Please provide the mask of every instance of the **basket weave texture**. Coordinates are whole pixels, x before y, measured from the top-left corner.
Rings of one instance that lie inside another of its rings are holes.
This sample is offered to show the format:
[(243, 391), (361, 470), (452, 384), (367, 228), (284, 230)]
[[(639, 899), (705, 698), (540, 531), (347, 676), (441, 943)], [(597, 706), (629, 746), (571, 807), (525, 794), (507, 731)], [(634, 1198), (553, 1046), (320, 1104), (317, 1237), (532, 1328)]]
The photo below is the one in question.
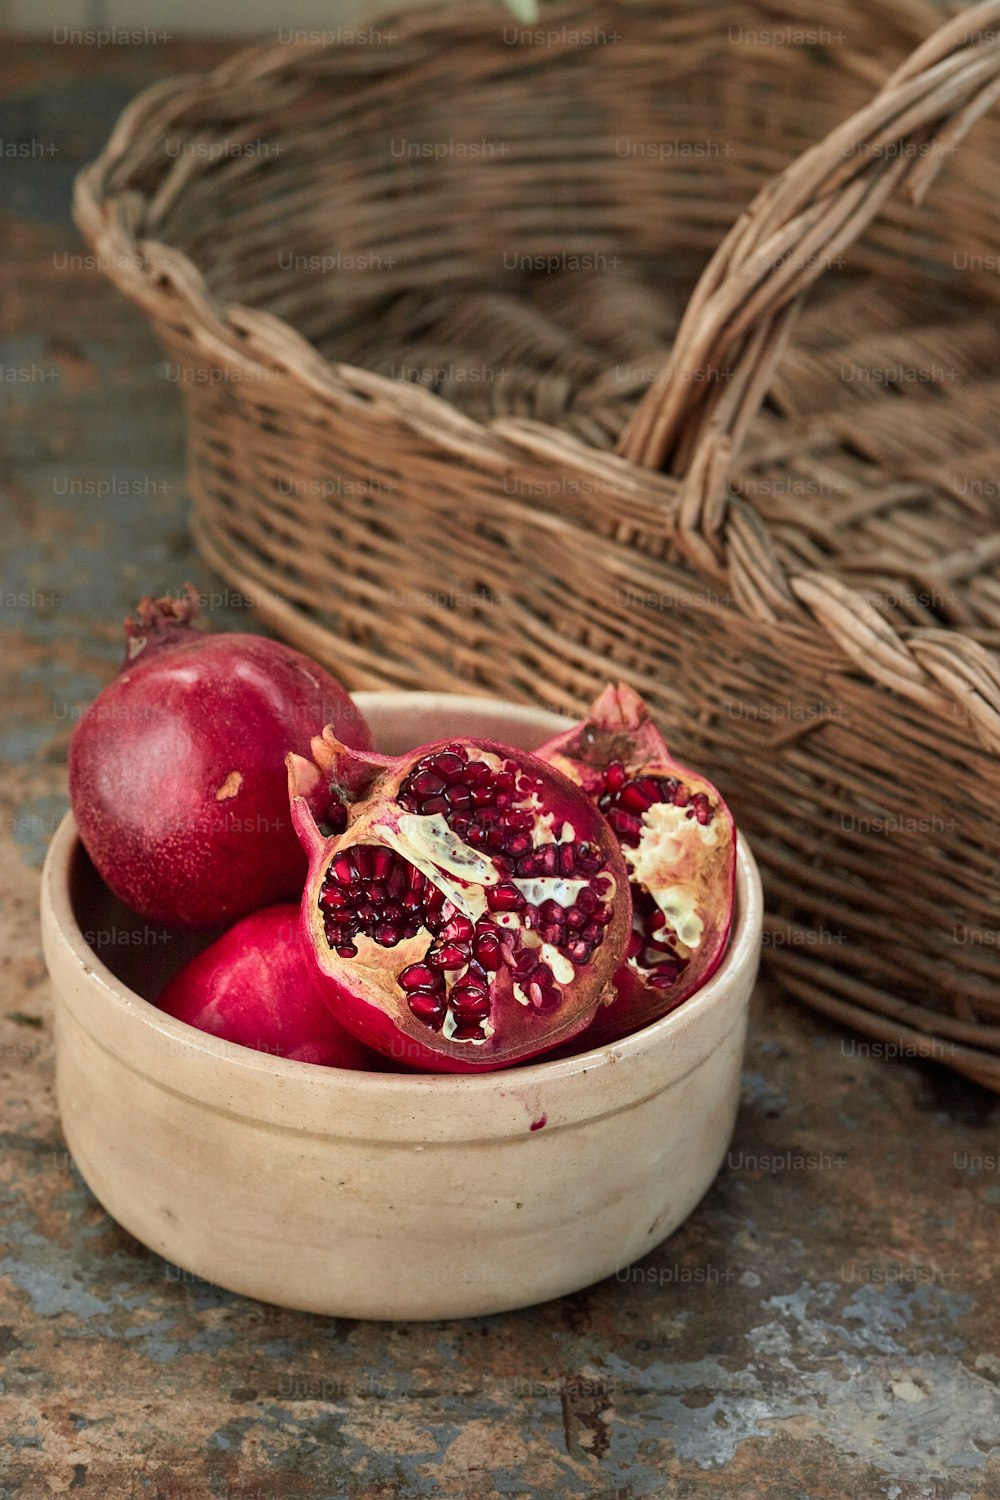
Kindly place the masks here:
[(195, 535), (205, 556), (270, 625), (358, 686), (472, 687), (572, 711), (583, 708), (609, 674), (624, 676), (653, 702), (677, 754), (710, 772), (724, 790), (766, 873), (768, 961), (786, 987), (807, 1004), (887, 1045), (931, 1057), (1000, 1090), (1000, 531), (1000, 276), (998, 270), (1000, 0), (963, 10), (940, 27), (941, 9), (918, 0), (647, 0), (549, 9), (539, 30), (524, 30), (492, 6), (439, 7), (380, 21), (344, 45), (276, 40), (253, 46), (210, 75), (171, 79), (135, 99), (77, 185), (76, 219), (111, 277), (151, 318), (188, 407)]

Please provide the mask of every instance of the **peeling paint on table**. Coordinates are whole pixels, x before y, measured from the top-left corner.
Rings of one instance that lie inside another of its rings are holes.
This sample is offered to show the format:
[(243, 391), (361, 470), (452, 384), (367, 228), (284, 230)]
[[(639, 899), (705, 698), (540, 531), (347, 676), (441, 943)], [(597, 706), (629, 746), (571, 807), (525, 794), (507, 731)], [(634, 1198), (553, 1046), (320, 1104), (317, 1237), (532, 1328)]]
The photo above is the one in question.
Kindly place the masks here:
[(642, 1261), (583, 1293), (513, 1315), (445, 1324), (381, 1325), (311, 1317), (247, 1302), (162, 1261), (108, 1220), (68, 1158), (54, 1106), (51, 1007), (36, 923), (39, 865), (65, 805), (65, 752), (74, 719), (118, 664), (121, 619), (143, 591), (177, 590), (188, 577), (205, 593), (212, 627), (246, 626), (245, 610), (195, 557), (188, 537), (179, 394), (143, 321), (86, 262), (67, 215), (72, 174), (103, 142), (119, 109), (140, 86), (223, 55), (206, 42), (173, 44), (89, 50), (25, 42), (5, 49), (0, 137), (41, 145), (31, 158), (5, 161), (0, 365), (20, 373), (0, 386), (5, 412), (2, 608), (3, 694), (0, 872), (4, 930), (0, 1069), (3, 1182), (0, 1188), (0, 1498), (70, 1493), (149, 1500), (543, 1496), (622, 1500), (668, 1495), (689, 1500), (987, 1500), (1000, 1498), (1000, 1316), (995, 1295), (1000, 1110), (993, 1098), (929, 1065), (894, 1061), (781, 1001), (763, 984), (754, 1005), (742, 1109), (728, 1162), (687, 1225)]

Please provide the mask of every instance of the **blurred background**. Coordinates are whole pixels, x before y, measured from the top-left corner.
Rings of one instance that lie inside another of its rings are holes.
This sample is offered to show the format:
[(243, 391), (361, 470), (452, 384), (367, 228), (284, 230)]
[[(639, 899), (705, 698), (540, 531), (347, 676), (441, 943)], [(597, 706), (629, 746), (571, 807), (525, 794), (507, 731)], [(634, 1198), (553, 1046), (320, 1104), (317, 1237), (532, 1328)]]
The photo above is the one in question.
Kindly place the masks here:
[[(270, 0), (214, 0), (210, 6), (199, 0), (105, 0), (0, 0), (0, 26), (10, 31), (41, 34), (59, 26), (91, 30), (132, 29), (150, 26), (176, 34), (247, 35), (282, 28), (326, 28), (346, 26), (377, 9), (371, 0), (284, 0), (278, 7)], [(395, 8), (402, 9), (413, 0), (397, 0)]]

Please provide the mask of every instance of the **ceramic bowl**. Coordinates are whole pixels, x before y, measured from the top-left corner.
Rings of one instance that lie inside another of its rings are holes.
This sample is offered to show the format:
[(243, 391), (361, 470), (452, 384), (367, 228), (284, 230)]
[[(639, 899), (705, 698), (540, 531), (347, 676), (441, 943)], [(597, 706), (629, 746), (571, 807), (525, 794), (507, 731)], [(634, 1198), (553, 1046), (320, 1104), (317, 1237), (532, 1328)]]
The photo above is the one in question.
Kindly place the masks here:
[[(315, 1313), (378, 1319), (431, 1319), (493, 1313), (560, 1296), (604, 1278), (649, 1251), (683, 1221), (706, 1191), (722, 1161), (735, 1120), (747, 1013), (761, 944), (762, 904), (758, 873), (745, 841), (739, 844), (736, 922), (726, 959), (709, 983), (677, 1011), (621, 1042), (576, 1057), (477, 1076), (358, 1073), (284, 1060), (214, 1038), (161, 1013), (148, 1001), (207, 937), (180, 937), (130, 914), (99, 881), (68, 814), (52, 842), (42, 881), (44, 952), (54, 984), (58, 1101), (67, 1142), (85, 1182), (111, 1215), (144, 1244), (184, 1271), (253, 1298)], [(356, 695), (382, 749), (393, 752), (464, 731), (533, 749), (567, 722), (548, 712), (483, 699), (396, 691)]]

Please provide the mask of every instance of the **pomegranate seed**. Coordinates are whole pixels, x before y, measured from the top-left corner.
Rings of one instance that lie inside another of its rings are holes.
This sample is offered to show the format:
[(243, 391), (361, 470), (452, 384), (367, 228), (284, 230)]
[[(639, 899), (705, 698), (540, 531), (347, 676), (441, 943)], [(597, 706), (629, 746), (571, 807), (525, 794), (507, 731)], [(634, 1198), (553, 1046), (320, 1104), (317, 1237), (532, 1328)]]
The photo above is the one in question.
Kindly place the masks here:
[(486, 888), (486, 898), (489, 909), (497, 911), (510, 911), (522, 909), (525, 905), (525, 899), (517, 889), (512, 884), (501, 882), (500, 884)]
[(559, 1006), (561, 998), (560, 991), (550, 988), (545, 988), (536, 981), (529, 984), (526, 994), (533, 1009), (540, 1013), (550, 1012)]
[(647, 973), (646, 981), (652, 988), (665, 989), (673, 985), (683, 970), (684, 965), (679, 962), (659, 964)]
[(464, 978), (457, 983), (451, 992), (450, 999), (454, 1005), (467, 1005), (488, 997), (487, 986), (482, 982), (472, 978)]
[(425, 770), (409, 778), (407, 786), (408, 791), (422, 798), (436, 795), (444, 791), (446, 783), (443, 777), (431, 770)]
[(346, 906), (351, 902), (350, 892), (341, 888), (328, 886), (321, 893), (319, 900), (320, 907), (325, 911)]
[(449, 917), (446, 926), (442, 928), (441, 935), (444, 939), (450, 941), (467, 942), (471, 940), (475, 931), (474, 923), (462, 914)]
[(707, 796), (703, 793), (699, 793), (692, 799), (692, 803), (697, 821), (704, 826), (711, 822), (712, 812)]
[(434, 768), (439, 775), (449, 782), (457, 778), (463, 778), (466, 766), (466, 761), (460, 746), (455, 746), (437, 756), (434, 761)]
[[(592, 946), (582, 938), (571, 943), (566, 950), (569, 957), (574, 963), (581, 966), (589, 962), (592, 955)], [(641, 948), (641, 939), (638, 944)]]
[(436, 814), (446, 814), (449, 810), (449, 805), (446, 799), (442, 796), (437, 796), (429, 799), (421, 804), (421, 812), (425, 815), (430, 816)]
[(610, 792), (618, 792), (625, 786), (627, 779), (627, 774), (622, 761), (613, 761), (608, 765), (605, 775), (606, 786)]
[(418, 1019), (433, 1029), (438, 1030), (443, 1023), (447, 1008), (444, 998), (421, 991), (408, 994), (407, 1001), (411, 1013)]
[(457, 1024), (453, 1033), (453, 1039), (461, 1041), (477, 1041), (485, 1039), (485, 1033), (477, 1022), (471, 1021), (465, 1024)]
[(447, 944), (442, 947), (428, 954), (428, 963), (439, 969), (446, 970), (462, 968), (469, 962), (470, 952), (465, 945)]
[(619, 806), (630, 812), (640, 815), (646, 811), (656, 798), (643, 791), (639, 783), (633, 782), (626, 786), (621, 793), (619, 799)]
[(638, 840), (642, 831), (642, 824), (639, 818), (625, 812), (618, 808), (614, 808), (607, 813), (607, 820), (618, 835), (622, 838)]
[(455, 1004), (455, 1010), (456, 1020), (459, 1024), (468, 1023), (474, 1020), (479, 1021), (488, 1017), (490, 1013), (491, 1007), (489, 999), (485, 996), (480, 999), (471, 997), (467, 1003)]
[(509, 838), (505, 846), (505, 852), (512, 858), (517, 858), (527, 853), (531, 848), (531, 838), (527, 833), (517, 832)]
[(500, 944), (497, 938), (491, 933), (484, 933), (476, 938), (473, 948), (475, 958), (486, 970), (495, 971), (499, 968), (500, 952)]
[(332, 863), (331, 870), (334, 879), (341, 884), (352, 884), (356, 877), (355, 868), (348, 854), (344, 853), (339, 855)]
[(432, 988), (439, 982), (439, 978), (427, 965), (418, 963), (410, 965), (401, 972), (398, 978), (399, 985), (405, 990), (412, 990)]
[(468, 789), (460, 785), (452, 785), (447, 788), (446, 799), (451, 809), (458, 812), (472, 804), (472, 796)]
[(382, 924), (375, 929), (375, 939), (382, 947), (395, 947), (399, 942), (402, 935), (400, 930), (392, 924)]
[(343, 958), (354, 958), (357, 954), (357, 948), (352, 944), (345, 944), (336, 947), (336, 951), (339, 956)]

